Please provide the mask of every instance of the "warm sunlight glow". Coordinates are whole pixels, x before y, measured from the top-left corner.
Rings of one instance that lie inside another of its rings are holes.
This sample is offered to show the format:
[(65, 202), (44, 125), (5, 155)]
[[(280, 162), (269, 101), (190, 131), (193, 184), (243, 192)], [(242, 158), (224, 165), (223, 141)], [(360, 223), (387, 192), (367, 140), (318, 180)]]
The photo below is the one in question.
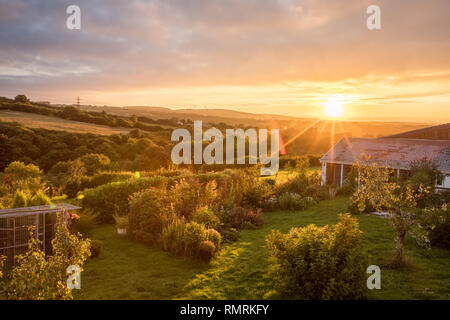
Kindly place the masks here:
[(335, 118), (343, 116), (344, 112), (344, 102), (339, 99), (335, 98), (331, 98), (325, 102), (324, 107), (324, 114), (328, 117)]

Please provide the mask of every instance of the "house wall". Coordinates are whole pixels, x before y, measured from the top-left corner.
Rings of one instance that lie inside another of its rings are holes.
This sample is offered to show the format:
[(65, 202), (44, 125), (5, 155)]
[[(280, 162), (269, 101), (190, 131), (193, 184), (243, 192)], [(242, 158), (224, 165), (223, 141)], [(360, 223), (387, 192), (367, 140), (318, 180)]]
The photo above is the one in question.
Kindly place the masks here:
[(334, 185), (341, 186), (351, 169), (352, 165), (346, 165), (339, 163), (332, 163), (322, 162), (322, 172), (321, 185), (336, 184)]
[(450, 175), (446, 175), (444, 182), (444, 188), (446, 188), (450, 189)]
[(321, 184), (322, 186), (326, 185), (326, 183), (327, 167), (326, 162), (322, 162), (322, 169)]
[(442, 184), (441, 185), (437, 185), (438, 188), (441, 188), (450, 189), (450, 174), (446, 174)]

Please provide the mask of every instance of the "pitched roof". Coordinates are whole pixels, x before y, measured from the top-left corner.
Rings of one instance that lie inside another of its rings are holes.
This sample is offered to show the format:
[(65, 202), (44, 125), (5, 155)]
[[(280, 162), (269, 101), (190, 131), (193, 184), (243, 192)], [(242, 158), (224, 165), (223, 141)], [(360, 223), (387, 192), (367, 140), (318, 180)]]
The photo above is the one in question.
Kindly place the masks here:
[(450, 173), (450, 140), (428, 140), (414, 139), (392, 138), (343, 138), (321, 158), (321, 161), (346, 163), (351, 164), (360, 159), (362, 155), (369, 156), (371, 160), (383, 165), (387, 165), (392, 168), (399, 169), (409, 169), (411, 161), (421, 160), (425, 158), (435, 161), (443, 173)]

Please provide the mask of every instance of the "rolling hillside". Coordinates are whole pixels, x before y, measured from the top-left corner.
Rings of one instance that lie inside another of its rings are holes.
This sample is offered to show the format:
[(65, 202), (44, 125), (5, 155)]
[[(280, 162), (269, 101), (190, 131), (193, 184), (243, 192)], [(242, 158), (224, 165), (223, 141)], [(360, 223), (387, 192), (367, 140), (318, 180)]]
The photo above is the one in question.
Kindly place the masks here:
[(77, 133), (91, 133), (101, 135), (108, 135), (124, 133), (128, 133), (131, 129), (121, 128), (116, 128), (88, 123), (62, 119), (54, 117), (22, 112), (0, 110), (0, 121), (7, 122), (18, 122), (23, 124), (24, 126), (34, 128), (43, 128), (51, 130), (65, 131)]

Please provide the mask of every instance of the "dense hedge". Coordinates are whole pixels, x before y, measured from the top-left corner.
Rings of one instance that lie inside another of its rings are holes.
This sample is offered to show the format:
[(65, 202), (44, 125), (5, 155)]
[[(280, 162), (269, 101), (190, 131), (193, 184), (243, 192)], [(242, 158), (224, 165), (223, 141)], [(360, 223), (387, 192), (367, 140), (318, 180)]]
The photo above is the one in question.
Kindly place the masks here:
[[(129, 209), (128, 203), (130, 196), (137, 192), (154, 187), (160, 187), (164, 185), (171, 188), (177, 181), (190, 176), (188, 175), (173, 176), (175, 177), (156, 176), (152, 176), (136, 179), (108, 183), (95, 188), (85, 189), (83, 193), (83, 197), (82, 204), (84, 208), (90, 209), (99, 214), (99, 219), (103, 222), (113, 222), (113, 214), (124, 215), (128, 213)], [(202, 184), (212, 180), (220, 180), (228, 177), (228, 175), (216, 173), (210, 174), (204, 174), (194, 175)]]
[(101, 222), (114, 222), (113, 216), (114, 214), (125, 215), (129, 210), (129, 206), (128, 202), (131, 195), (137, 192), (153, 187), (160, 187), (169, 183), (170, 178), (155, 176), (156, 177), (151, 177), (125, 181), (109, 183), (92, 189), (86, 189), (83, 194), (82, 204), (83, 208), (90, 209), (97, 213)]

